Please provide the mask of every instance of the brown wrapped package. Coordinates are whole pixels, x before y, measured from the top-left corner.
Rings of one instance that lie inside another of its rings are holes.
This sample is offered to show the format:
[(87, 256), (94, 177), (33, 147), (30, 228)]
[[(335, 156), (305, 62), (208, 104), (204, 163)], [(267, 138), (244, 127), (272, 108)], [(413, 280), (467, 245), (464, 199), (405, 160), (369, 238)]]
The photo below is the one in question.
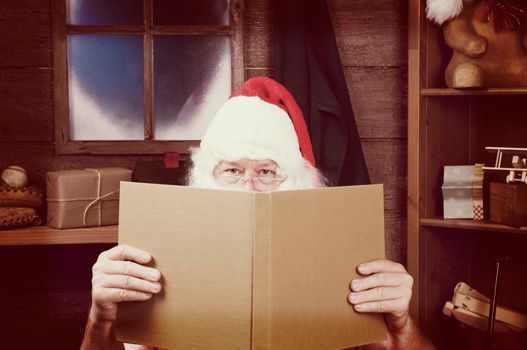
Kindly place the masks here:
[(107, 168), (54, 171), (47, 173), (47, 200), (48, 204), (47, 219), (47, 225), (56, 228), (73, 228), (94, 226), (113, 225), (118, 224), (119, 200), (119, 187), (121, 181), (131, 181), (132, 175), (132, 170), (118, 167)]

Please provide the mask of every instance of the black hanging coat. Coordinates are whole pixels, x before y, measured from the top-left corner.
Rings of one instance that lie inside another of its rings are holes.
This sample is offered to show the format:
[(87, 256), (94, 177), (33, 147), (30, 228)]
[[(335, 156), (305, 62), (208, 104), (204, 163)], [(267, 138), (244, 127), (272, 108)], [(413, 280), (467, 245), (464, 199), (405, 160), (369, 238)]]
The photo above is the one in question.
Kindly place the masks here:
[(318, 168), (322, 170), (333, 185), (354, 185), (370, 183), (354, 116), (330, 18), (326, 0), (273, 0), (273, 9), (275, 36), (275, 79), (283, 84), (293, 95), (301, 107), (310, 132)]

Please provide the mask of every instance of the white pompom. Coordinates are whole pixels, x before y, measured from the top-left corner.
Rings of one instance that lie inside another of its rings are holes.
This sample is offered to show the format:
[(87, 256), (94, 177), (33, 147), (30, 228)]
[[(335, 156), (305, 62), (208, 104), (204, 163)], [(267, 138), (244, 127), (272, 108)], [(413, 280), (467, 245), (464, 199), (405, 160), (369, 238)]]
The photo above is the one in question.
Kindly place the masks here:
[(426, 11), (428, 19), (438, 24), (438, 25), (442, 25), (446, 21), (455, 17), (460, 13), (463, 8), (463, 0), (427, 0), (427, 6)]

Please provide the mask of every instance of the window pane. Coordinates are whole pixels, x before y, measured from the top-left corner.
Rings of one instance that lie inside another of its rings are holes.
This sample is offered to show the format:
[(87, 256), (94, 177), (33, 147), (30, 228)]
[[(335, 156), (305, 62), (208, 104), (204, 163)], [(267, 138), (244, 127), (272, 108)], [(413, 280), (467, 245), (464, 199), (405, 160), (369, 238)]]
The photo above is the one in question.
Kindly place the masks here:
[(154, 25), (229, 25), (229, 0), (195, 0), (185, 1), (163, 0), (154, 0), (153, 8), (154, 20)]
[(227, 99), (231, 91), (231, 75), (230, 42), (229, 37), (215, 36), (155, 36), (154, 41), (154, 104), (155, 138), (159, 140), (200, 140), (209, 122), (219, 108)]
[(74, 140), (142, 140), (144, 136), (144, 93), (143, 36), (89, 35), (69, 35), (68, 40), (68, 63), (70, 118), (70, 137)]
[(67, 6), (68, 24), (79, 25), (143, 25), (143, 0), (67, 0)]

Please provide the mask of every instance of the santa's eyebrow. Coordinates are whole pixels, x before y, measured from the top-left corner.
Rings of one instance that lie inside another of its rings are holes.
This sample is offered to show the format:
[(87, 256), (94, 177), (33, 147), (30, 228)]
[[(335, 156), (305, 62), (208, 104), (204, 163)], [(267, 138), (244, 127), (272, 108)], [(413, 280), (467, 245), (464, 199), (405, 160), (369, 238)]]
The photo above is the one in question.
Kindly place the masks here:
[(237, 167), (241, 167), (241, 166), (238, 162), (234, 161), (225, 161), (219, 165), (230, 166)]
[(275, 162), (271, 160), (268, 160), (263, 162), (257, 165), (260, 167), (273, 166), (277, 166), (276, 162)]

